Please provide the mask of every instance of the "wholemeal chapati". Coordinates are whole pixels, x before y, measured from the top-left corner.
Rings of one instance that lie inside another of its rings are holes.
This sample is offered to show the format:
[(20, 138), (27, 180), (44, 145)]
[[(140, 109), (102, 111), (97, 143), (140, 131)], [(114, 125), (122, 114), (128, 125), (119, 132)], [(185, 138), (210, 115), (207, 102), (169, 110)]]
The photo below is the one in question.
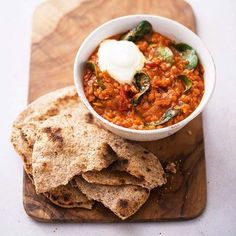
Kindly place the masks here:
[(84, 179), (91, 183), (113, 185), (132, 184), (144, 187), (148, 189), (152, 189), (156, 187), (160, 186), (166, 183), (166, 179), (164, 175), (164, 171), (157, 157), (139, 145), (131, 143), (121, 139), (116, 139), (116, 142), (109, 141), (109, 144), (117, 156), (117, 160), (107, 169), (100, 171), (90, 171), (86, 173), (82, 174)]
[(148, 198), (149, 194), (149, 190), (138, 186), (128, 185), (114, 186), (106, 185), (92, 184), (87, 182), (80, 177), (75, 177), (72, 182), (74, 186), (76, 186), (88, 197), (92, 198), (92, 199), (100, 202), (109, 209), (115, 214), (123, 220), (131, 216), (145, 203)]
[[(22, 159), (24, 164), (24, 168), (26, 172), (34, 184), (32, 173), (32, 155), (33, 147), (36, 137), (38, 126), (44, 121), (48, 118), (57, 114), (66, 113), (71, 112), (69, 111), (75, 107), (78, 107), (78, 109), (81, 113), (83, 118), (87, 112), (79, 101), (76, 90), (73, 86), (70, 86), (53, 92), (45, 95), (36, 100), (27, 107), (17, 118), (13, 125), (11, 137), (11, 141), (16, 151)], [(93, 202), (87, 199), (83, 193), (79, 191), (74, 189), (68, 183), (67, 185), (58, 187), (53, 190), (43, 193), (47, 198), (55, 204), (65, 208), (80, 207), (91, 209)]]
[[(95, 129), (96, 126), (90, 124), (86, 124), (80, 121), (81, 117), (80, 113), (76, 110), (73, 114), (65, 114), (52, 117), (46, 120), (40, 127), (37, 134), (37, 139), (34, 145), (32, 158), (33, 176), (35, 182), (36, 192), (39, 193), (45, 192), (58, 186), (67, 184), (71, 178), (84, 172), (92, 170), (100, 170), (109, 166), (115, 160), (116, 156), (112, 155), (113, 151), (105, 140), (99, 137), (106, 135), (107, 131), (100, 129)], [(98, 131), (101, 135), (97, 135)]]
[(160, 162), (156, 156), (140, 145), (133, 143), (127, 141), (121, 138), (117, 138), (110, 141), (109, 144), (118, 157), (118, 161), (112, 166), (114, 170), (124, 171), (142, 180), (142, 186), (147, 187), (145, 188), (152, 189), (162, 185), (166, 183), (165, 174)]
[[(91, 209), (93, 204), (93, 199), (101, 202), (121, 218), (124, 219), (134, 214), (147, 199), (149, 194), (149, 190), (165, 183), (166, 181), (163, 169), (157, 157), (139, 145), (125, 140), (100, 127), (94, 118), (80, 102), (76, 92), (75, 87), (71, 86), (48, 94), (38, 99), (27, 107), (18, 117), (14, 123), (11, 139), (14, 147), (22, 158), (24, 163), (24, 168), (35, 186), (37, 193), (43, 193), (49, 200), (55, 204), (66, 208), (79, 207)], [(76, 189), (71, 184), (71, 179), (76, 176)], [(83, 178), (78, 176), (81, 174)]]

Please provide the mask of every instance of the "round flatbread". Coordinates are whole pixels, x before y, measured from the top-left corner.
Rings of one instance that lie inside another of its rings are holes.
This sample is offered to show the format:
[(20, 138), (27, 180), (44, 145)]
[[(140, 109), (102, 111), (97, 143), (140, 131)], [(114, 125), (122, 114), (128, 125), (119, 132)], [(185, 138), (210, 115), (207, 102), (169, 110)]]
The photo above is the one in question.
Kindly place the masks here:
[[(83, 107), (78, 98), (76, 90), (74, 86), (70, 86), (65, 88), (54, 91), (43, 96), (36, 100), (32, 103), (22, 112), (19, 115), (13, 124), (12, 132), (11, 137), (11, 141), (16, 151), (22, 159), (24, 164), (24, 168), (34, 185), (34, 181), (32, 177), (32, 156), (33, 148), (36, 138), (38, 126), (50, 117), (60, 114), (70, 113), (72, 109), (79, 107), (80, 111), (85, 114), (87, 111), (85, 107)], [(69, 183), (68, 185), (58, 187), (53, 190), (43, 193), (50, 201), (59, 206), (66, 208), (81, 207), (91, 209), (93, 202), (86, 197), (82, 192), (77, 189), (72, 188)]]

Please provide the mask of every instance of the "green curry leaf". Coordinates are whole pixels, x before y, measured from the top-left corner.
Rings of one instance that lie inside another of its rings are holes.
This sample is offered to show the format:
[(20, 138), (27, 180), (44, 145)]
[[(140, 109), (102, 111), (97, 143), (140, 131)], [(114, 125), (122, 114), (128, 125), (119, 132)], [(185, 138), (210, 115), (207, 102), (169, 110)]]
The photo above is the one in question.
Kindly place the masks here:
[(148, 21), (144, 20), (145, 21), (142, 21), (133, 29), (128, 32), (129, 33), (124, 34), (121, 38), (121, 40), (126, 40), (134, 42), (142, 38), (143, 36), (152, 32), (152, 26)]
[(183, 59), (189, 62), (188, 63), (186, 66), (186, 69), (191, 70), (195, 68), (198, 64), (198, 57), (195, 50), (190, 46), (188, 44), (182, 43), (178, 43), (180, 44), (173, 44), (172, 46), (180, 52), (181, 52), (182, 56)]
[(157, 121), (151, 122), (144, 124), (147, 126), (156, 126), (161, 125), (167, 122), (182, 112), (182, 110), (180, 109), (171, 108), (169, 109), (162, 115), (161, 119)]
[(92, 61), (87, 61), (86, 63), (87, 67), (95, 74), (96, 77), (98, 74), (98, 69), (96, 63), (95, 63)]
[(196, 68), (196, 67), (198, 63), (198, 58), (196, 54), (195, 50), (188, 50), (182, 53), (182, 56), (187, 62), (188, 60), (188, 64), (186, 65), (186, 69), (192, 70), (192, 69)]
[(174, 60), (174, 56), (173, 53), (170, 48), (162, 46), (156, 48), (156, 52), (155, 52), (157, 57), (161, 57), (162, 58), (168, 63), (173, 64)]
[(176, 78), (179, 79), (184, 83), (185, 87), (184, 93), (188, 92), (191, 88), (192, 86), (192, 81), (185, 75), (180, 75)]
[(135, 74), (134, 79), (134, 84), (138, 91), (139, 91), (132, 99), (132, 104), (133, 106), (137, 106), (139, 103), (144, 93), (146, 93), (150, 87), (150, 79), (148, 75), (146, 73), (142, 72), (139, 72)]
[(106, 87), (103, 82), (102, 79), (99, 78), (98, 73), (99, 70), (97, 64), (92, 61), (87, 61), (86, 64), (89, 69), (93, 72), (96, 77), (96, 80), (95, 81), (99, 87), (100, 87), (103, 91)]
[(183, 43), (180, 43), (176, 44), (172, 44), (173, 47), (180, 52), (183, 52), (188, 50), (192, 50), (193, 48), (187, 44)]

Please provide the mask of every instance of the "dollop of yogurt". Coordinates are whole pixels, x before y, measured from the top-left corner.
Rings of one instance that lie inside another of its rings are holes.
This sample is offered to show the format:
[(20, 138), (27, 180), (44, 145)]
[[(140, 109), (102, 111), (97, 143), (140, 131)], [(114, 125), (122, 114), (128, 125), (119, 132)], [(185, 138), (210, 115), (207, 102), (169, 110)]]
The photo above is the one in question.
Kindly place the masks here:
[(104, 40), (100, 45), (98, 51), (98, 64), (101, 71), (106, 71), (111, 77), (117, 81), (122, 84), (126, 83), (131, 84), (135, 74), (143, 68), (145, 62), (145, 58), (143, 54), (139, 49), (133, 42), (124, 40), (117, 41), (117, 40), (112, 39), (110, 40)]

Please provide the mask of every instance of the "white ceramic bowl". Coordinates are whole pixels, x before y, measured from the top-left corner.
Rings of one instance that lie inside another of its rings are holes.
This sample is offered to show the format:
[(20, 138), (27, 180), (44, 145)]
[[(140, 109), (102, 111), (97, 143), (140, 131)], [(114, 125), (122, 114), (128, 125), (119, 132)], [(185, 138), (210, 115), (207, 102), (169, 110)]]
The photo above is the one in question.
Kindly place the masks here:
[[(198, 36), (190, 30), (181, 24), (167, 18), (151, 15), (130, 15), (128, 16), (120, 17), (107, 22), (96, 29), (84, 40), (77, 53), (74, 64), (74, 81), (79, 95), (84, 104), (95, 117), (110, 131), (124, 138), (132, 140), (143, 141), (148, 141), (161, 139), (171, 135), (182, 128), (199, 114), (203, 110), (210, 98), (213, 92), (215, 83), (215, 69), (213, 60), (208, 50)], [(204, 76), (205, 88), (205, 93), (199, 105), (193, 113), (183, 120), (173, 125), (163, 128), (152, 130), (135, 130), (116, 125), (110, 122), (99, 115), (95, 111), (88, 101), (84, 93), (83, 84), (83, 75), (85, 64), (88, 58), (99, 44), (103, 40), (113, 35), (130, 30), (143, 20), (147, 20), (152, 24), (153, 30), (162, 34), (178, 42), (183, 42), (192, 46), (196, 51), (205, 70)]]

